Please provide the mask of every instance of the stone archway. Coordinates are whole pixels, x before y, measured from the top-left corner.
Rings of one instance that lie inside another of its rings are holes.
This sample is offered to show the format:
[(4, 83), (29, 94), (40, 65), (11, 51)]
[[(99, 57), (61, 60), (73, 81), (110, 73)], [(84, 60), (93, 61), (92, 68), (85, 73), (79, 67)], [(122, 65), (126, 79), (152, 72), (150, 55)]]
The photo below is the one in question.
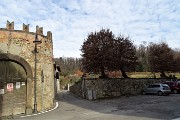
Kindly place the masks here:
[(0, 54), (0, 60), (9, 60), (19, 63), (21, 66), (22, 64), (22, 68), (23, 66), (27, 73), (27, 78), (33, 79), (31, 78), (33, 78), (32, 74), (32, 70), (31, 67), (28, 62), (23, 59), (23, 58), (16, 55), (15, 55), (8, 53), (6, 54)]
[(27, 82), (26, 89), (26, 96), (27, 94), (26, 99), (26, 114), (31, 114), (32, 112), (32, 84), (33, 76), (31, 67), (28, 62), (21, 57), (19, 57), (19, 56), (8, 53), (6, 54), (0, 54), (0, 61), (11, 61), (16, 63), (22, 66), (24, 69), (26, 73), (27, 78), (26, 79), (26, 84)]

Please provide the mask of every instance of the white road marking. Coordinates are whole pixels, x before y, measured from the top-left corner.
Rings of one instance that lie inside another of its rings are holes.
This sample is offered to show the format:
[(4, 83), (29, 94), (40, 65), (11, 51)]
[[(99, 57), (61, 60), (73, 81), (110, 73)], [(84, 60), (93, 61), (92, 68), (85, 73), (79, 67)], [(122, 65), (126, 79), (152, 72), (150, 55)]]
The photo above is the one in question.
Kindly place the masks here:
[(45, 111), (35, 114), (22, 116), (20, 118), (32, 116), (34, 116), (46, 113), (54, 110), (58, 108), (59, 105), (57, 101), (56, 103), (56, 106), (52, 109)]

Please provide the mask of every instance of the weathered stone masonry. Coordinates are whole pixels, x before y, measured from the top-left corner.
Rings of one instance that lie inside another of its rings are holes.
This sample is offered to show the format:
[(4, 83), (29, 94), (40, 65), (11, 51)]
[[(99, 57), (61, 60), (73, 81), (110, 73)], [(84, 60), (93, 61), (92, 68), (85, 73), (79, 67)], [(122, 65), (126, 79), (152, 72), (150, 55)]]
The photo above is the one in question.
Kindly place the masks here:
[[(2, 60), (15, 62), (24, 68), (26, 72), (26, 87), (25, 91), (26, 95), (26, 100), (25, 104), (26, 110), (24, 110), (28, 113), (31, 113), (34, 108), (34, 66), (35, 62), (34, 55), (34, 46), (35, 46), (33, 42), (35, 39), (36, 34), (38, 34), (38, 39), (43, 42), (38, 46), (37, 51), (38, 49), (37, 58), (37, 110), (40, 111), (52, 108), (54, 105), (54, 80), (53, 59), (53, 51), (52, 34), (49, 30), (47, 33), (47, 37), (43, 35), (43, 28), (38, 26), (36, 28), (36, 32), (29, 32), (29, 25), (27, 25), (23, 24), (23, 30), (14, 30), (14, 22), (11, 22), (7, 21), (6, 28), (1, 28), (0, 31), (0, 61)], [(4, 112), (3, 114), (3, 108), (0, 108), (0, 116), (7, 115), (9, 115)], [(5, 79), (2, 79), (1, 83), (6, 82)], [(3, 101), (3, 95), (0, 95), (2, 98)], [(44, 79), (44, 81), (42, 84), (42, 79)], [(3, 102), (1, 103), (2, 105), (0, 106), (3, 106)], [(0, 78), (2, 77), (0, 74)], [(15, 94), (15, 92), (13, 93), (11, 94)]]
[[(118, 97), (126, 95), (136, 95), (141, 93), (141, 91), (144, 87), (145, 86), (154, 83), (161, 83), (167, 81), (167, 79), (156, 79), (151, 78), (147, 79), (86, 79), (83, 84), (83, 80), (76, 83), (74, 85), (70, 87), (70, 91), (75, 94), (79, 96), (83, 97), (87, 99), (97, 99), (109, 98)], [(88, 91), (91, 92), (92, 96), (89, 98)]]

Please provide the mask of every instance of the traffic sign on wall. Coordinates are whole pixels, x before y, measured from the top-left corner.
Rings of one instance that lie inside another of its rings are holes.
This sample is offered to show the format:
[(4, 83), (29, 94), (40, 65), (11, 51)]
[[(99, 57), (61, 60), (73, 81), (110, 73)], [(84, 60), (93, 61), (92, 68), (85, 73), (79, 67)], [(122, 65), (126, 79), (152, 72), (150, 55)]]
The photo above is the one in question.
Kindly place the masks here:
[(13, 92), (13, 83), (7, 83), (7, 91), (11, 92), (12, 90)]

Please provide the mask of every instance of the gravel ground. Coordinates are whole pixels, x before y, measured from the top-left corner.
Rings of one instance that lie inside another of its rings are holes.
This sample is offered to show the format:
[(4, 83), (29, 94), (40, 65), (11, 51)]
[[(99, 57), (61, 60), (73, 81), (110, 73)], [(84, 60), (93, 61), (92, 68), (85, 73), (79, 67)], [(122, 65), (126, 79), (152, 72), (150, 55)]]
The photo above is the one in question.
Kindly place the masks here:
[(180, 94), (170, 94), (169, 96), (165, 96), (149, 95), (142, 95), (136, 96), (124, 97), (113, 99), (97, 101), (98, 102), (101, 104), (107, 104), (118, 107), (117, 108), (117, 112), (118, 110), (120, 114), (121, 112), (124, 114), (132, 116), (138, 116), (154, 118), (161, 119), (172, 119), (179, 118), (180, 116)]

